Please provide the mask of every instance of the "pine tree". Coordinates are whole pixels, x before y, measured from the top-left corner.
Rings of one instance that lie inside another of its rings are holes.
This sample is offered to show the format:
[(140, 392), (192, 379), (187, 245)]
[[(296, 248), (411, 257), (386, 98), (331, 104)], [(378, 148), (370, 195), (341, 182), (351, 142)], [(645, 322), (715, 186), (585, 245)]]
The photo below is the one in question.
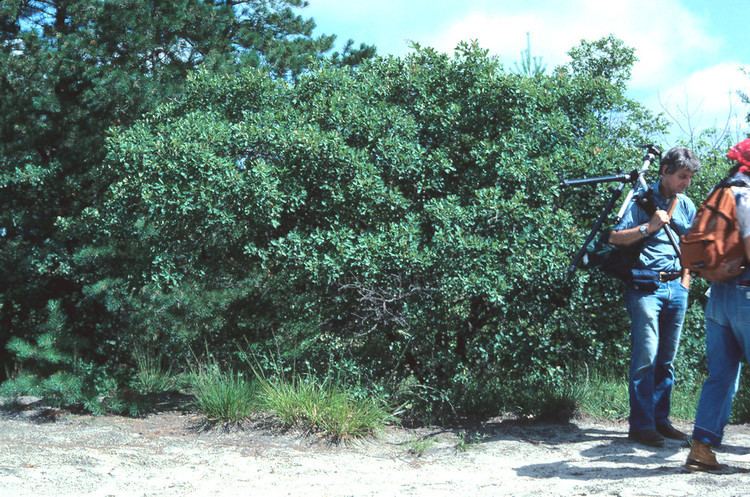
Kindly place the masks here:
[[(16, 358), (20, 340), (33, 340), (39, 329), (38, 320), (52, 301), (67, 318), (64, 325), (76, 339), (91, 342), (96, 335), (105, 305), (85, 296), (86, 276), (77, 272), (75, 259), (90, 242), (84, 212), (96, 205), (108, 185), (108, 178), (100, 174), (107, 136), (130, 124), (162, 102), (179, 95), (188, 73), (200, 65), (218, 73), (235, 71), (244, 66), (258, 66), (278, 78), (292, 79), (330, 52), (335, 36), (314, 36), (315, 22), (296, 13), (307, 4), (302, 0), (203, 1), (199, 0), (4, 0), (0, 6), (0, 276), (0, 362), (7, 363), (6, 343), (14, 336)], [(356, 54), (371, 55), (372, 47), (363, 46)]]

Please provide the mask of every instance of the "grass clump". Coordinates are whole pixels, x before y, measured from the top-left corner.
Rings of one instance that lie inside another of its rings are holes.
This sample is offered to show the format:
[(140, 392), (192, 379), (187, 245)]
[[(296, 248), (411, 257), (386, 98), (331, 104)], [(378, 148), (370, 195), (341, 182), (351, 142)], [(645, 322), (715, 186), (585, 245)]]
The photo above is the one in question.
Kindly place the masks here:
[(475, 447), (482, 441), (482, 435), (476, 432), (474, 433), (464, 431), (458, 432), (458, 441), (455, 446), (456, 452), (467, 452), (470, 448)]
[(417, 437), (408, 442), (407, 446), (408, 448), (408, 453), (416, 457), (420, 457), (424, 455), (429, 449), (436, 445), (435, 439), (431, 437)]
[(616, 420), (628, 418), (629, 412), (629, 403), (628, 382), (627, 378), (609, 378), (595, 373), (589, 376), (573, 380), (577, 391), (577, 400), (580, 412), (599, 418)]
[[(581, 412), (596, 417), (615, 420), (626, 419), (629, 415), (629, 401), (628, 378), (615, 378), (595, 374), (574, 381), (577, 401)], [(678, 385), (673, 390), (670, 410), (672, 419), (689, 421), (694, 419), (695, 412), (700, 394), (700, 386), (686, 385)]]
[(671, 407), (671, 416), (675, 419), (690, 420), (694, 419), (702, 387), (702, 382), (697, 385), (678, 386), (673, 391)]
[(257, 389), (254, 383), (245, 378), (243, 374), (230, 369), (224, 371), (215, 362), (200, 366), (193, 372), (191, 381), (197, 409), (206, 417), (209, 422), (227, 425), (236, 425), (240, 424), (257, 411)]
[(200, 365), (191, 372), (191, 381), (196, 407), (212, 424), (239, 425), (255, 414), (267, 414), (285, 428), (299, 428), (309, 433), (319, 433), (333, 441), (342, 441), (368, 436), (382, 429), (393, 417), (379, 400), (367, 397), (359, 399), (350, 389), (324, 381), (298, 377), (288, 380), (280, 376), (268, 378), (256, 372), (247, 376), (231, 369), (223, 370), (215, 361)]
[(280, 421), (286, 427), (297, 427), (309, 432), (319, 432), (335, 441), (340, 441), (368, 436), (382, 429), (393, 418), (381, 402), (371, 398), (357, 398), (345, 389), (326, 382), (319, 383), (311, 379), (296, 378), (291, 381), (279, 379), (270, 379), (260, 378), (259, 385), (261, 406)]
[(134, 355), (136, 366), (136, 371), (130, 383), (131, 387), (140, 394), (144, 395), (148, 395), (174, 391), (178, 388), (178, 381), (175, 375), (173, 375), (171, 369), (163, 367), (161, 357), (142, 351), (137, 351)]

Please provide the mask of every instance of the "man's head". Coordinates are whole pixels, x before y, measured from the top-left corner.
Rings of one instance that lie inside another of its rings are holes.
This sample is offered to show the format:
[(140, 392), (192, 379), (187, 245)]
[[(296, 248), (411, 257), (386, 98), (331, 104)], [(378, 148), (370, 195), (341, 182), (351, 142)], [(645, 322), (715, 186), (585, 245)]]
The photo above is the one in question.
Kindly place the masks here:
[(661, 159), (660, 164), (661, 183), (665, 195), (669, 197), (675, 194), (684, 192), (690, 185), (693, 175), (699, 170), (701, 166), (700, 162), (697, 158), (689, 149), (682, 147), (676, 147), (669, 150)]
[(686, 169), (694, 174), (700, 169), (701, 165), (697, 157), (688, 149), (684, 147), (674, 147), (662, 156), (660, 163), (660, 174), (673, 174), (680, 169)]

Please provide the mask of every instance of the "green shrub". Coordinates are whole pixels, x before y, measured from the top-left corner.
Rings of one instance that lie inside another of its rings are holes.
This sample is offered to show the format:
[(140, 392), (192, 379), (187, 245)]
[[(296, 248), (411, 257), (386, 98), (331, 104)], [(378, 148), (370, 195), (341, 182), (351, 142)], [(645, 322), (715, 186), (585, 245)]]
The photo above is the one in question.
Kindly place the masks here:
[[(354, 70), (323, 66), (288, 86), (254, 70), (227, 77), (204, 72), (192, 75), (183, 98), (162, 107), (131, 128), (112, 137), (108, 162), (101, 173), (114, 179), (101, 206), (87, 213), (103, 244), (116, 259), (97, 256), (99, 267), (109, 267), (107, 285), (92, 282), (90, 293), (129, 317), (115, 347), (130, 347), (147, 339), (175, 359), (200, 342), (222, 357), (228, 358), (239, 340), (263, 350), (275, 350), (289, 363), (299, 363), (318, 376), (338, 367), (348, 383), (382, 385), (396, 402), (433, 417), (488, 413), (522, 403), (523, 391), (561, 385), (568, 364), (604, 359), (628, 332), (615, 284), (585, 273), (565, 278), (569, 258), (605, 196), (603, 192), (561, 196), (558, 176), (587, 176), (638, 163), (641, 155), (636, 145), (659, 126), (645, 111), (624, 97), (621, 76), (599, 74), (598, 58), (616, 53), (624, 61), (632, 52), (611, 39), (586, 46), (585, 57), (548, 75), (523, 76), (507, 70), (477, 46), (462, 45), (453, 57), (420, 48), (406, 58), (373, 59)], [(83, 269), (95, 261), (85, 253), (78, 260)], [(126, 256), (129, 265), (115, 263)]]
[[(403, 58), (375, 58), (352, 70), (324, 64), (289, 83), (250, 69), (230, 75), (201, 71), (191, 74), (183, 96), (159, 107), (132, 126), (111, 133), (106, 161), (95, 173), (108, 184), (100, 201), (61, 228), (72, 237), (81, 233), (94, 242), (74, 254), (72, 270), (80, 276), (86, 303), (97, 308), (95, 323), (87, 323), (93, 340), (77, 348), (108, 371), (133, 362), (130, 352), (139, 347), (153, 348), (179, 366), (191, 360), (189, 351), (204, 343), (223, 364), (236, 360), (238, 342), (258, 353), (278, 356), (287, 369), (322, 378), (332, 376), (348, 389), (369, 385), (411, 420), (435, 421), (449, 417), (485, 416), (503, 412), (536, 413), (544, 411), (543, 392), (561, 392), (571, 371), (585, 363), (626, 374), (629, 326), (619, 284), (595, 272), (567, 274), (568, 264), (609, 194), (603, 187), (562, 192), (558, 179), (601, 175), (640, 166), (640, 145), (663, 129), (663, 123), (624, 95), (634, 52), (612, 37), (582, 44), (571, 52), (571, 63), (544, 74), (516, 74), (476, 45), (461, 45), (452, 57), (423, 47)], [(700, 308), (692, 308), (685, 336), (688, 343), (699, 337)], [(691, 377), (700, 360), (693, 352), (680, 357)], [(69, 334), (81, 336), (79, 323), (69, 323)], [(553, 402), (570, 407), (565, 394)]]

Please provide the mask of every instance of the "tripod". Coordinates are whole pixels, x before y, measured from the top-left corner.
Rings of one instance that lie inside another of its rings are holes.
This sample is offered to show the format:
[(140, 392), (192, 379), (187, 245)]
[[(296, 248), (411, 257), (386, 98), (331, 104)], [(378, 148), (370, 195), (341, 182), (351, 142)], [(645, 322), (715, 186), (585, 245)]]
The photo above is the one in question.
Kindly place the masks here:
[[(611, 182), (617, 182), (621, 183), (615, 188), (611, 189), (611, 197), (600, 212), (583, 244), (574, 256), (568, 269), (568, 274), (572, 274), (583, 262), (587, 263), (587, 248), (600, 231), (601, 227), (611, 212), (625, 188), (626, 184), (630, 184), (631, 188), (625, 199), (621, 205), (614, 223), (621, 221), (632, 200), (639, 185), (646, 193), (649, 189), (645, 176), (651, 164), (656, 158), (661, 156), (660, 150), (652, 144), (642, 146), (645, 150), (642, 167), (627, 174), (623, 174), (566, 180), (561, 181), (562, 187)], [(680, 253), (679, 246), (676, 235), (669, 226), (665, 224), (664, 228), (671, 244), (679, 256)]]

